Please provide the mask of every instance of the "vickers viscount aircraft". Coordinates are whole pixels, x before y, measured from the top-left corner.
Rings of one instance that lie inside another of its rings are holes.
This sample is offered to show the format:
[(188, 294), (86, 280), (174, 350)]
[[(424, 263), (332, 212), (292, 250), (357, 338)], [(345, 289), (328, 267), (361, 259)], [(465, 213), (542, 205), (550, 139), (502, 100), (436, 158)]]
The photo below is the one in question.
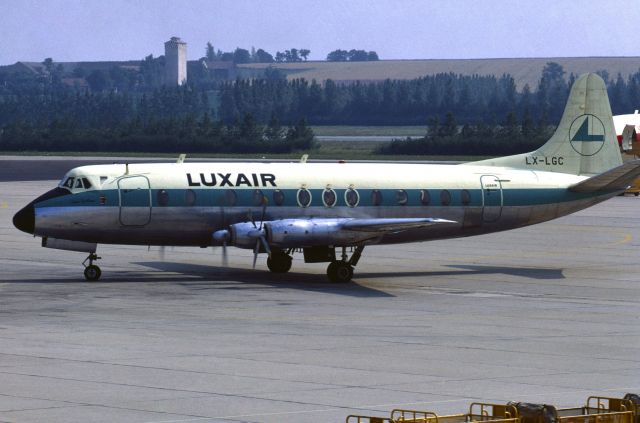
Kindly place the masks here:
[(412, 242), (475, 235), (522, 227), (560, 217), (603, 201), (622, 192), (640, 172), (640, 160), (622, 164), (606, 89), (602, 79), (594, 74), (585, 74), (574, 82), (560, 125), (547, 143), (534, 152), (458, 165), (351, 163), (188, 163), (82, 166), (69, 171), (57, 187), (34, 200), (15, 215), (13, 222), (18, 229), (42, 238), (42, 246), (89, 253), (84, 263), (86, 280), (97, 280), (102, 273), (95, 264), (97, 243), (172, 246), (232, 246), (254, 250), (254, 259), (260, 253), (268, 253), (267, 266), (274, 273), (290, 271), (293, 252), (302, 252), (305, 262), (328, 262), (328, 279), (338, 282), (349, 281), (365, 246)]

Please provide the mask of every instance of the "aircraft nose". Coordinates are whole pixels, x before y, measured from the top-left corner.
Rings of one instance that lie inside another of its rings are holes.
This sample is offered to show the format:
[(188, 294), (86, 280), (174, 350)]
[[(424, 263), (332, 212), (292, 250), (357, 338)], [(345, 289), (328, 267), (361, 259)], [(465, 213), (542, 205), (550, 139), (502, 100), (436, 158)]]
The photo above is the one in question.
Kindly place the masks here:
[(35, 229), (35, 211), (33, 203), (30, 203), (15, 214), (13, 218), (13, 223), (16, 228), (24, 232), (28, 233), (33, 234)]

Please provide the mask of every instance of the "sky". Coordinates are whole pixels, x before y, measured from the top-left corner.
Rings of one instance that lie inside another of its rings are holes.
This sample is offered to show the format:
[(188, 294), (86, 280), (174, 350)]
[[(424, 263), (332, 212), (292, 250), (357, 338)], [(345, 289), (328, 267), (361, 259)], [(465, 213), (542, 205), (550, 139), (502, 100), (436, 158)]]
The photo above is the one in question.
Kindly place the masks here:
[(640, 0), (503, 0), (318, 0), (172, 0), (0, 0), (0, 66), (20, 61), (41, 61), (49, 56), (55, 61), (138, 60), (150, 54), (156, 56), (164, 54), (164, 42), (172, 36), (178, 36), (188, 43), (188, 60), (195, 60), (203, 56), (208, 41), (224, 52), (237, 48), (262, 48), (272, 54), (292, 48), (311, 50), (309, 60), (324, 60), (329, 52), (339, 48), (373, 50), (383, 59), (489, 58), (524, 57), (640, 56)]

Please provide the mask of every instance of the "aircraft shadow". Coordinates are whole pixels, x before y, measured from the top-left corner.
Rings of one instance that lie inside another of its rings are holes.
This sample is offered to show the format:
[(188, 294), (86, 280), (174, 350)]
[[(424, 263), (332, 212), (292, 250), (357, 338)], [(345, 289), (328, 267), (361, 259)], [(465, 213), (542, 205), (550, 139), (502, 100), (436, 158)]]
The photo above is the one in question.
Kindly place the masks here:
[[(470, 265), (446, 265), (453, 270), (445, 271), (375, 272), (356, 272), (354, 281), (346, 284), (336, 284), (328, 282), (324, 273), (314, 274), (291, 272), (284, 274), (273, 274), (269, 272), (249, 270), (245, 268), (237, 268), (162, 261), (134, 262), (162, 273), (151, 275), (145, 272), (125, 271), (112, 271), (98, 282), (86, 282), (80, 274), (74, 279), (52, 279), (48, 278), (30, 279), (2, 280), (2, 283), (14, 283), (23, 284), (36, 283), (57, 284), (80, 283), (96, 284), (141, 283), (175, 284), (187, 287), (193, 290), (238, 290), (250, 288), (231, 284), (236, 283), (260, 285), (264, 287), (250, 287), (255, 289), (283, 288), (326, 293), (362, 298), (375, 298), (396, 297), (392, 294), (359, 284), (357, 279), (390, 279), (401, 277), (435, 278), (445, 276), (502, 275), (518, 276), (538, 280), (566, 279), (560, 268), (537, 268)], [(180, 276), (171, 275), (170, 273), (179, 274)]]
[[(200, 289), (219, 289), (226, 290), (243, 289), (242, 287), (210, 284), (207, 282), (237, 282), (251, 284), (267, 285), (272, 287), (296, 289), (308, 291), (327, 292), (356, 297), (394, 297), (394, 295), (353, 282), (346, 284), (329, 283), (325, 274), (313, 274), (290, 272), (283, 274), (275, 274), (265, 271), (259, 271), (227, 267), (160, 261), (138, 262), (132, 263), (160, 271), (178, 273), (191, 279), (178, 281), (170, 276), (164, 277), (146, 277), (151, 282), (159, 282), (163, 281), (191, 285)], [(138, 282), (142, 280), (129, 273), (123, 281)], [(118, 278), (109, 278), (109, 282), (118, 282)]]
[(538, 268), (516, 267), (493, 266), (473, 265), (446, 265), (445, 267), (464, 270), (436, 271), (422, 271), (400, 272), (369, 273), (365, 272), (358, 272), (355, 276), (363, 278), (387, 278), (396, 276), (405, 277), (410, 277), (414, 276), (419, 277), (458, 276), (500, 274), (523, 277), (539, 280), (546, 280), (565, 279), (562, 268)]

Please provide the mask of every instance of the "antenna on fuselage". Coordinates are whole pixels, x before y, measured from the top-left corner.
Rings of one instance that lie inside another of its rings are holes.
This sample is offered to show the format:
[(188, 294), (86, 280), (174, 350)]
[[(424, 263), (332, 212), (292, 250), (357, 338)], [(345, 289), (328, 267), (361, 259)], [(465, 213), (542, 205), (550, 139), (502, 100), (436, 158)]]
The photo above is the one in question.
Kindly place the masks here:
[(183, 164), (186, 158), (186, 154), (180, 154), (176, 162), (178, 164)]
[(306, 163), (309, 156), (308, 154), (303, 154), (300, 159), (300, 163)]

